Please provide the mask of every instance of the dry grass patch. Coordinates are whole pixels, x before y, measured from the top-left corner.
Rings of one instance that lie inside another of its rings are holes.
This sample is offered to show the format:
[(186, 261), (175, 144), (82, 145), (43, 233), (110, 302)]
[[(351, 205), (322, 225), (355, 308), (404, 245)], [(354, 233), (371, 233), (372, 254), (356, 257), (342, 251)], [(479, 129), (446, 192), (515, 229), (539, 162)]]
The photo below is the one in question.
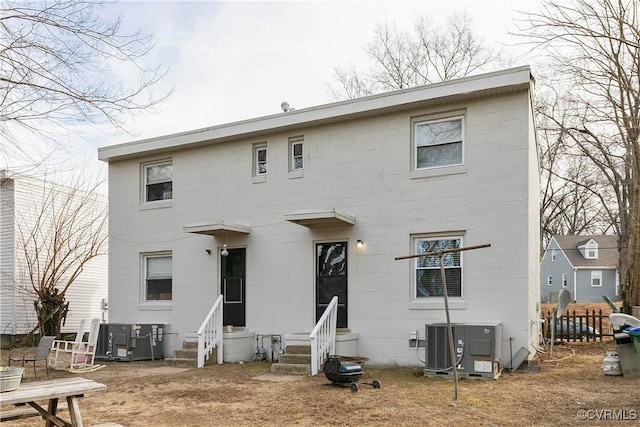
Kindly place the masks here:
[[(498, 380), (461, 379), (459, 383), (459, 400), (453, 401), (454, 385), (449, 379), (423, 377), (421, 369), (365, 367), (362, 381), (380, 380), (381, 389), (362, 384), (358, 393), (353, 393), (347, 388), (332, 386), (323, 375), (285, 382), (264, 381), (258, 378), (269, 373), (270, 364), (263, 362), (217, 365), (175, 372), (162, 367), (164, 362), (107, 362), (103, 370), (82, 375), (107, 385), (107, 392), (88, 395), (81, 400), (81, 409), (87, 425), (111, 421), (130, 427), (143, 426), (281, 426), (285, 425), (308, 426), (439, 426), (444, 424), (502, 426), (525, 425), (634, 425), (628, 421), (581, 421), (577, 412), (583, 409), (639, 410), (637, 396), (640, 379), (605, 376), (602, 371), (602, 361), (608, 351), (616, 350), (612, 340), (601, 343), (577, 343), (556, 347), (554, 360), (550, 360), (547, 353), (536, 356), (535, 365), (540, 368), (513, 373), (504, 372)], [(50, 377), (59, 378), (74, 375), (63, 371), (53, 371)], [(11, 423), (16, 426), (33, 426), (33, 419)], [(28, 371), (26, 381), (33, 381), (33, 371)], [(39, 369), (39, 380), (44, 376), (44, 369)], [(9, 351), (2, 351), (4, 359)]]

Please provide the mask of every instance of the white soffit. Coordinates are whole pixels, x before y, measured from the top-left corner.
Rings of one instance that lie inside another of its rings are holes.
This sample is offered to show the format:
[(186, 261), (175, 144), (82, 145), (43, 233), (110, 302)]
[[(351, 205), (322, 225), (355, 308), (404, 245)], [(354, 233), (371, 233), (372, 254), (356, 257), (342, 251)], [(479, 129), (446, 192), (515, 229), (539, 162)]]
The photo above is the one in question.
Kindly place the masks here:
[(316, 227), (344, 225), (354, 225), (356, 220), (354, 216), (338, 212), (334, 209), (329, 210), (309, 210), (292, 212), (284, 215), (285, 220), (307, 227)]
[(239, 234), (249, 234), (251, 230), (250, 226), (238, 224), (233, 224), (222, 221), (216, 222), (205, 222), (188, 224), (183, 226), (184, 232), (216, 236), (220, 235)]

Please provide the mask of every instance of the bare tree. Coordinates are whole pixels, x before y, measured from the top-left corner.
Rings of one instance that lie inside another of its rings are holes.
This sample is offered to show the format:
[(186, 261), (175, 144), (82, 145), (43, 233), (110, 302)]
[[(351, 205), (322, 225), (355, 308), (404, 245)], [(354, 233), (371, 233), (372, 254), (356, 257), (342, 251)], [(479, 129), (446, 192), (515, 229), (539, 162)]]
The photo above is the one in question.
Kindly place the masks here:
[(467, 13), (454, 13), (447, 18), (446, 25), (437, 24), (425, 17), (420, 18), (416, 23), (412, 32), (403, 30), (387, 23), (377, 25), (373, 40), (365, 46), (365, 50), (372, 63), (366, 72), (361, 72), (352, 67), (335, 67), (336, 86), (330, 86), (331, 95), (336, 99), (349, 99), (387, 91), (412, 87), (463, 77), (479, 71), (484, 71), (503, 60), (502, 51), (489, 46), (472, 32), (472, 18)]
[(541, 256), (551, 237), (555, 235), (604, 234), (612, 231), (612, 224), (610, 218), (614, 217), (613, 209), (615, 205), (609, 195), (601, 172), (578, 151), (570, 149), (565, 143), (566, 136), (563, 130), (558, 128), (549, 117), (553, 117), (553, 111), (557, 106), (557, 99), (537, 99), (537, 115), (536, 113), (539, 147), (541, 183), (541, 203), (540, 207), (541, 227)]
[(16, 244), (21, 256), (23, 268), (21, 280), (29, 284), (37, 299), (34, 304), (42, 335), (58, 335), (69, 306), (65, 299), (65, 294), (91, 260), (107, 253), (107, 202), (98, 191), (99, 185), (88, 185), (82, 173), (78, 173), (71, 186), (64, 186), (48, 182), (32, 186), (33, 190), (29, 196), (31, 200), (31, 208), (16, 213)]
[[(548, 117), (562, 137), (564, 146), (571, 152), (579, 152), (599, 173), (598, 181), (607, 187), (602, 189), (603, 195), (611, 195), (613, 203), (602, 203), (619, 241), (621, 281), (625, 311), (629, 311), (631, 305), (640, 305), (640, 182), (640, 52), (639, 5), (637, 0), (573, 0), (569, 2), (545, 1), (539, 13), (530, 13), (523, 21), (523, 34), (532, 39), (542, 55), (547, 55), (551, 72), (556, 78), (553, 83), (563, 101)], [(580, 183), (588, 188), (592, 183), (582, 175)]]
[(134, 112), (149, 108), (169, 95), (169, 90), (158, 96), (152, 91), (166, 73), (166, 69), (146, 68), (143, 61), (153, 46), (151, 37), (138, 33), (127, 34), (121, 30), (121, 17), (110, 20), (103, 19), (100, 13), (106, 1), (102, 0), (12, 1), (3, 0), (0, 6), (0, 138), (6, 142), (2, 144), (5, 150), (11, 147), (15, 153), (23, 150), (16, 133), (25, 130), (45, 136), (53, 125), (66, 126), (73, 124), (106, 122), (120, 128)]

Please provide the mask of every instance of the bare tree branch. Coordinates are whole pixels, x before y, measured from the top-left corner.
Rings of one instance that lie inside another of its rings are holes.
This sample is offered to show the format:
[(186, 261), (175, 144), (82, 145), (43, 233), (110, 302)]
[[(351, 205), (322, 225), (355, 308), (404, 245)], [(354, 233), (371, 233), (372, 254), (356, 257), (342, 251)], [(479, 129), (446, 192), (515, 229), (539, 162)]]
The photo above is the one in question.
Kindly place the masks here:
[[(527, 37), (531, 38), (538, 52), (548, 60), (550, 74), (557, 77), (550, 84), (563, 89), (558, 91), (561, 101), (548, 116), (558, 135), (562, 135), (562, 142), (565, 152), (582, 155), (598, 171), (596, 183), (604, 184), (600, 191), (602, 205), (617, 235), (620, 254), (620, 267), (626, 310), (632, 305), (640, 305), (640, 169), (640, 52), (639, 5), (637, 0), (573, 0), (564, 2), (547, 0), (539, 13), (531, 13), (523, 20), (521, 29)], [(574, 177), (573, 182), (588, 188), (594, 183), (585, 175)], [(614, 195), (611, 201), (606, 195)]]
[[(159, 94), (153, 92), (168, 70), (159, 67), (147, 68), (143, 61), (153, 47), (151, 36), (138, 33), (123, 33), (120, 17), (108, 22), (99, 14), (106, 2), (102, 0), (16, 1), (3, 0), (0, 9), (0, 137), (14, 146), (19, 145), (13, 129), (25, 129), (32, 132), (40, 132), (51, 126), (66, 126), (82, 123), (108, 123), (121, 129), (136, 111), (148, 109), (168, 97), (170, 89)], [(133, 78), (123, 78), (116, 69), (121, 70), (123, 65), (132, 73)]]
[(458, 78), (489, 69), (503, 60), (504, 56), (502, 52), (489, 46), (481, 39), (473, 34), (471, 17), (465, 13), (455, 13), (449, 16), (445, 26), (436, 24), (424, 17), (417, 20), (412, 32), (403, 30), (387, 23), (377, 25), (373, 40), (366, 45), (364, 49), (372, 63), (365, 72), (353, 69), (335, 68), (335, 86), (329, 85), (329, 92), (336, 100), (349, 99), (382, 92), (419, 86), (431, 83)]
[[(17, 238), (17, 246), (24, 264), (23, 276), (29, 283), (38, 300), (35, 305), (39, 320), (42, 325), (48, 324), (47, 332), (57, 334), (60, 329), (60, 323), (66, 315), (68, 304), (65, 300), (65, 294), (78, 278), (87, 264), (96, 257), (107, 254), (108, 231), (106, 199), (98, 192), (99, 183), (91, 184), (85, 180), (83, 171), (79, 171), (69, 186), (62, 186), (49, 181), (36, 181), (26, 177), (22, 179), (33, 181), (32, 185), (24, 185), (22, 191), (29, 191), (28, 197), (31, 201), (31, 207), (16, 213), (15, 227)], [(51, 320), (47, 321), (53, 311), (57, 313)]]

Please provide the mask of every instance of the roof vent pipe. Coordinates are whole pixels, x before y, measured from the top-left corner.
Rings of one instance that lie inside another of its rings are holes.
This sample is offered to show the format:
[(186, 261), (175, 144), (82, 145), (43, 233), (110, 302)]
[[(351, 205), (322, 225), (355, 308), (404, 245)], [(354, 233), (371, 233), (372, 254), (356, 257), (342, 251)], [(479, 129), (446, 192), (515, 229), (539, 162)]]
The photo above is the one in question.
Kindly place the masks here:
[(288, 102), (285, 101), (281, 103), (281, 108), (283, 111), (284, 112), (288, 112), (290, 110), (290, 106)]

